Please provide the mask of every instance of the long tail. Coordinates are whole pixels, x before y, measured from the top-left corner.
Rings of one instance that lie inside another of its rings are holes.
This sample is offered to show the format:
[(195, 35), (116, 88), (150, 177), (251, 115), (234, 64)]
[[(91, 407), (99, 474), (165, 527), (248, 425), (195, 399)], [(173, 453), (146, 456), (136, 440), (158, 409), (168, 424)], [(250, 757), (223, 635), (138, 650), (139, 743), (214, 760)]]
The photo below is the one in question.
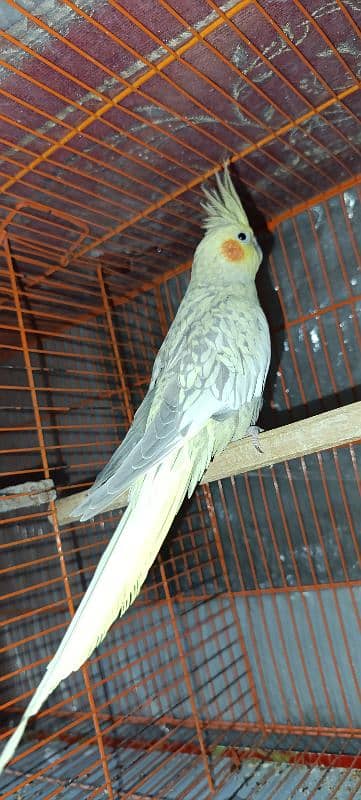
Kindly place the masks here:
[(11, 759), (31, 716), (37, 713), (48, 697), (63, 679), (82, 666), (105, 636), (110, 626), (119, 614), (123, 614), (136, 597), (156, 557), (186, 493), (190, 478), (192, 466), (187, 447), (183, 445), (181, 449), (167, 457), (159, 466), (153, 467), (133, 493), (129, 505), (100, 561), (90, 584), (55, 655), (49, 664), (46, 672), (21, 719), (20, 723), (5, 746), (0, 758), (0, 773)]

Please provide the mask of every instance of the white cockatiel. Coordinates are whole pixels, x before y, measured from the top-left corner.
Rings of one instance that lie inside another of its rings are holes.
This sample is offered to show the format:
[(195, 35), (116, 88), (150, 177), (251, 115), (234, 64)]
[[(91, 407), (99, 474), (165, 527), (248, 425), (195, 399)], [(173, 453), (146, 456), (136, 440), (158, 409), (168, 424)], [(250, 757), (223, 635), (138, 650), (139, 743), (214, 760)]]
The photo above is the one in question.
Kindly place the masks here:
[(222, 451), (230, 441), (243, 437), (258, 418), (270, 357), (270, 342), (268, 325), (257, 296), (255, 277), (262, 258), (262, 253), (234, 188), (227, 167), (222, 179), (217, 176), (218, 191), (205, 191), (206, 232), (195, 252), (190, 283), (176, 316), (155, 360), (150, 386), (126, 437), (95, 481), (86, 498), (72, 514), (85, 521), (106, 510), (125, 489), (130, 488), (129, 503), (99, 564), (87, 591), (17, 728), (4, 748), (0, 761), (0, 772), (12, 756), (30, 717), (36, 713), (59, 682), (82, 665), (101, 641), (118, 615), (123, 614), (136, 597), (159, 551), (186, 493), (190, 495), (205, 471), (213, 455)]

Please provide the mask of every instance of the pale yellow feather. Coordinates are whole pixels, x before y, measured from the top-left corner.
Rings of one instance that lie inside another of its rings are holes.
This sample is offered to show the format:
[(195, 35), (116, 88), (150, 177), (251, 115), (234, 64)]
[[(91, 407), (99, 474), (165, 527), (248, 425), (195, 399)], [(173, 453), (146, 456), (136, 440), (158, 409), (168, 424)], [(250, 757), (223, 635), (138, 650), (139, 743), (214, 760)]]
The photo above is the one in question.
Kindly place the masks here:
[(222, 177), (217, 172), (216, 176), (217, 190), (208, 190), (203, 185), (202, 189), (207, 201), (200, 204), (206, 213), (204, 221), (204, 225), (208, 231), (231, 224), (249, 227), (248, 219), (245, 213), (240, 199), (233, 185), (227, 164), (225, 164)]

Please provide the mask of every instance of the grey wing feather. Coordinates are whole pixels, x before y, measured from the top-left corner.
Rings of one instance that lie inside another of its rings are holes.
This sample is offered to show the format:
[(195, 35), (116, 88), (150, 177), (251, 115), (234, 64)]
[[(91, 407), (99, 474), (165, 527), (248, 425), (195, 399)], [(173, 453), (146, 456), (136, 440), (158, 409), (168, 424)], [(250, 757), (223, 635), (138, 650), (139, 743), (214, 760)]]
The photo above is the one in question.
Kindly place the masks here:
[(110, 459), (98, 475), (95, 480), (92, 488), (95, 488), (103, 484), (112, 476), (119, 466), (129, 455), (134, 449), (137, 444), (143, 437), (146, 427), (150, 410), (154, 397), (154, 388), (148, 391), (137, 411), (134, 417), (133, 422), (124, 439), (120, 445), (113, 454)]
[(92, 491), (108, 481), (129, 456), (143, 437), (146, 430), (149, 415), (155, 394), (155, 384), (163, 367), (162, 353), (164, 342), (157, 355), (153, 366), (151, 382), (148, 391), (136, 412), (131, 426), (122, 442), (101, 471), (96, 477), (91, 490)]
[(155, 362), (150, 389), (134, 420), (133, 425), (123, 442), (97, 479), (86, 500), (74, 511), (74, 515), (82, 514), (82, 519), (86, 519), (107, 508), (111, 499), (119, 495), (152, 467), (159, 463), (187, 437), (192, 437), (213, 417), (221, 416), (225, 418), (255, 399), (261, 398), (265, 376), (268, 368), (269, 350), (268, 327), (263, 314), (258, 319), (258, 330), (254, 329), (254, 336), (260, 340), (256, 353), (250, 342), (243, 341), (243, 349), (239, 346), (237, 335), (239, 331), (236, 311), (225, 316), (222, 308), (218, 314), (213, 313), (207, 317), (184, 320), (178, 316), (176, 335), (167, 336)]
[(88, 519), (104, 510), (108, 507), (110, 500), (118, 496), (151, 468), (162, 461), (166, 456), (180, 444), (189, 433), (192, 424), (192, 436), (196, 433), (211, 416), (215, 404), (209, 396), (209, 410), (207, 410), (207, 400), (205, 396), (199, 401), (195, 403), (191, 413), (185, 413), (185, 409), (169, 399), (176, 394), (174, 382), (167, 387), (165, 396), (156, 414), (147, 427), (142, 437), (124, 459), (114, 458), (115, 454), (107, 466), (107, 480), (93, 485), (83, 503), (74, 510), (73, 515), (83, 520)]

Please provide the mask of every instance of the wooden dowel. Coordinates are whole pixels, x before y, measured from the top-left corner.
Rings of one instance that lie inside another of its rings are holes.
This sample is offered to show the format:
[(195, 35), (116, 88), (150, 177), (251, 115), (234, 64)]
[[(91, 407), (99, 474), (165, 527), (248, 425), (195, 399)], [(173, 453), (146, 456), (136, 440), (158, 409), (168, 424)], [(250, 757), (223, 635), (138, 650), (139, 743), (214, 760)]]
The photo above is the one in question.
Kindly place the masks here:
[[(72, 512), (81, 501), (87, 497), (87, 489), (57, 500), (55, 504), (56, 506), (57, 516), (59, 525), (69, 524), (71, 522), (75, 522), (77, 518), (71, 516)], [(127, 503), (128, 492), (124, 492), (114, 503), (115, 504), (109, 506), (109, 510), (119, 509), (125, 507)]]
[[(239, 441), (230, 444), (222, 454), (215, 457), (202, 479), (201, 483), (206, 483), (257, 469), (342, 445), (361, 439), (361, 401), (309, 418), (268, 431), (262, 432), (259, 436), (259, 446), (263, 452), (257, 450), (251, 437), (247, 437)], [(75, 520), (70, 515), (79, 502), (86, 496), (87, 490), (55, 501), (59, 524), (63, 525)], [(127, 493), (125, 493), (111, 505), (111, 509), (123, 508), (127, 503)]]

